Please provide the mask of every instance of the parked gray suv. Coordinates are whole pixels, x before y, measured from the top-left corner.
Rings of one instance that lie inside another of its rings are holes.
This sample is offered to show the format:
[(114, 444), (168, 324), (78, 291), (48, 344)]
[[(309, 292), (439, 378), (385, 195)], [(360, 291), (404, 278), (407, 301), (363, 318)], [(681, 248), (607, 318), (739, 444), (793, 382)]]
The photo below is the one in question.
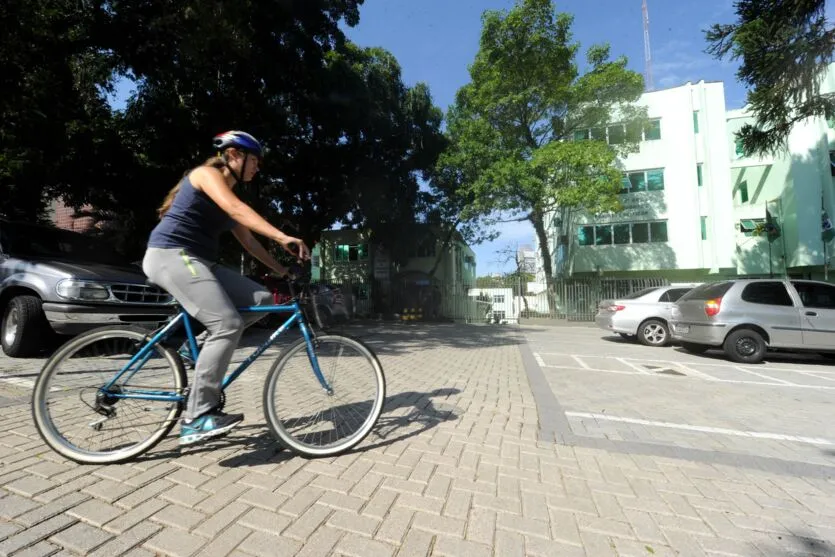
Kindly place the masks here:
[(43, 346), (50, 333), (73, 335), (102, 325), (127, 324), (156, 327), (167, 320), (174, 311), (171, 297), (164, 291), (144, 284), (146, 279), (139, 266), (128, 264), (105, 243), (93, 237), (51, 227), (0, 219), (0, 344), (4, 353), (11, 357), (34, 356)]
[(690, 352), (703, 352), (712, 347), (721, 347), (730, 360), (745, 363), (757, 363), (763, 360), (767, 350), (806, 351), (817, 352), (826, 357), (835, 356), (835, 285), (818, 281), (779, 279), (735, 279), (704, 284), (690, 291), (677, 301), (672, 311), (672, 337)]

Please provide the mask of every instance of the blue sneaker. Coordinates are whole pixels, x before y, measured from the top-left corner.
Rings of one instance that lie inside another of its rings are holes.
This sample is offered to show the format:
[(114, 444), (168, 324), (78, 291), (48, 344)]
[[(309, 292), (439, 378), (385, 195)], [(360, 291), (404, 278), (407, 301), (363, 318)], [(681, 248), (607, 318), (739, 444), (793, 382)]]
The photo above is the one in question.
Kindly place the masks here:
[(182, 421), (179, 445), (188, 445), (200, 442), (207, 439), (224, 435), (244, 419), (243, 414), (226, 414), (222, 412), (215, 411), (201, 416), (190, 422)]

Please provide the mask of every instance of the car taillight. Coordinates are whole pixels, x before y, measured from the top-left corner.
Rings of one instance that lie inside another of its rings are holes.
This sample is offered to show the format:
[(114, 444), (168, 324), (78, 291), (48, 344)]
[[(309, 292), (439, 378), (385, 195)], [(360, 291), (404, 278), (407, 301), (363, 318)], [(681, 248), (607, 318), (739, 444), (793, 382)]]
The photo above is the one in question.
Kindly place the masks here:
[(609, 305), (606, 309), (611, 312), (617, 312), (625, 309), (625, 305)]
[(718, 314), (721, 308), (721, 298), (716, 298), (705, 301), (705, 312), (708, 317), (714, 316)]

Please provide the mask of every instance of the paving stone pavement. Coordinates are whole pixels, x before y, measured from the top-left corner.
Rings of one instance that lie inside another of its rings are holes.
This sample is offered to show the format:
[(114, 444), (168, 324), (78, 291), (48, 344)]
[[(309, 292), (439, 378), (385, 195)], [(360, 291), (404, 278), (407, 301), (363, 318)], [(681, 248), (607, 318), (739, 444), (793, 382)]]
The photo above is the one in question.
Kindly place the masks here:
[(246, 412), (246, 422), (231, 435), (204, 446), (180, 451), (171, 438), (134, 463), (105, 466), (79, 466), (46, 449), (33, 427), (29, 406), (29, 386), (42, 361), (0, 360), (0, 555), (192, 556), (372, 556), (585, 555), (589, 556), (734, 555), (748, 556), (835, 555), (835, 480), (824, 466), (759, 468), (753, 460), (692, 459), (687, 452), (648, 454), (644, 446), (609, 445), (574, 432), (525, 341), (532, 328), (408, 324), (352, 326), (350, 332), (366, 339), (379, 355), (388, 379), (387, 406), (375, 432), (352, 454), (308, 461), (280, 450), (270, 436), (261, 413), (261, 384), (276, 347), (235, 383), (229, 394), (228, 410)]

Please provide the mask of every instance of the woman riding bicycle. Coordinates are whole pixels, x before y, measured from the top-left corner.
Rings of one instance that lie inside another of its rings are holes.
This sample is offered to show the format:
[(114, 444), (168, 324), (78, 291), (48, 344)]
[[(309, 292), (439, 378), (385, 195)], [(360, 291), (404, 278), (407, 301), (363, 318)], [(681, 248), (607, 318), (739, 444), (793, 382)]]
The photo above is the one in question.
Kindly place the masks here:
[(186, 311), (206, 327), (208, 334), (195, 365), (195, 374), (181, 431), (180, 444), (185, 445), (226, 433), (243, 420), (243, 414), (226, 414), (219, 410), (221, 383), (244, 329), (265, 315), (257, 313), (248, 314), (246, 322), (235, 307), (272, 304), (272, 294), (261, 285), (218, 263), (219, 235), (229, 229), (249, 253), (279, 275), (288, 275), (288, 270), (275, 260), (251, 232), (255, 232), (278, 243), (288, 252), (301, 259), (309, 259), (309, 250), (302, 240), (282, 233), (239, 199), (232, 191), (237, 183), (251, 181), (258, 171), (263, 155), (262, 145), (252, 136), (242, 131), (229, 131), (215, 136), (213, 143), (218, 154), (192, 170), (169, 192), (158, 211), (161, 220), (151, 233), (142, 268), (151, 280), (168, 291)]

